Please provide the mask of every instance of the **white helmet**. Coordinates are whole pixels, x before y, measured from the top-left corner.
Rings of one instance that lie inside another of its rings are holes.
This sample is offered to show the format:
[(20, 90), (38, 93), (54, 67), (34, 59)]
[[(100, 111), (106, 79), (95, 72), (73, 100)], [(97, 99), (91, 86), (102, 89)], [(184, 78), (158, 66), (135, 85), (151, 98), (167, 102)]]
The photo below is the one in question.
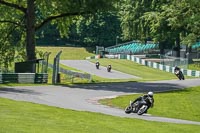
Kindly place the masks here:
[(153, 97), (153, 92), (148, 92), (148, 95), (152, 97)]

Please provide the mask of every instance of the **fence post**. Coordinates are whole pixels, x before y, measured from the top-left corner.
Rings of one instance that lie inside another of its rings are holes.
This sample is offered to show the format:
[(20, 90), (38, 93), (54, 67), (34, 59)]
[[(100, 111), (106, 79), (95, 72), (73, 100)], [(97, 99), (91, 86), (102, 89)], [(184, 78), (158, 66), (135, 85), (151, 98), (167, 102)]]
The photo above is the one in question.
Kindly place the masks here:
[[(59, 74), (58, 76), (59, 70), (59, 66), (60, 56), (62, 52), (61, 50), (55, 57), (54, 59), (53, 70), (52, 80), (52, 84), (56, 84), (58, 82), (58, 78)], [(59, 78), (60, 78), (60, 77), (59, 76)]]

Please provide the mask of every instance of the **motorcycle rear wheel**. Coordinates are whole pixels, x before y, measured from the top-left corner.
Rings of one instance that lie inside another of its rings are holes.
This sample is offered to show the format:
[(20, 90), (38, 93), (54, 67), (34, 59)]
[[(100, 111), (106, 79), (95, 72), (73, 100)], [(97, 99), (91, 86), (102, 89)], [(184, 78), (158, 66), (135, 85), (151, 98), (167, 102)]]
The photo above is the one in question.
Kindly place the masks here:
[(137, 113), (138, 115), (142, 115), (143, 114), (147, 111), (148, 107), (147, 105), (143, 105), (138, 111)]

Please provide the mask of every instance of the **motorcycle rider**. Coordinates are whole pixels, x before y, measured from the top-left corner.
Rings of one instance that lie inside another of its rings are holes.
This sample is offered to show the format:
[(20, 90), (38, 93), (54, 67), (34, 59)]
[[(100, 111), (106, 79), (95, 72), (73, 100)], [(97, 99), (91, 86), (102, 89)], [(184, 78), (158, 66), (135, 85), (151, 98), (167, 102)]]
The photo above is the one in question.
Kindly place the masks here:
[(110, 63), (107, 67), (107, 71), (110, 72), (112, 67), (111, 67)]
[(174, 70), (174, 74), (181, 80), (182, 78), (184, 80), (185, 79), (183, 74), (181, 70), (178, 66), (175, 66)]
[(175, 66), (174, 71), (175, 74), (177, 71), (180, 71), (180, 68), (177, 66)]
[[(147, 92), (149, 93), (142, 95), (144, 96), (141, 96), (134, 100), (136, 101), (132, 102), (134, 103), (138, 101), (143, 101), (144, 100), (145, 101), (147, 106), (148, 106), (147, 110), (151, 107), (152, 109), (154, 105), (154, 101), (153, 94), (154, 96), (153, 92), (149, 91), (151, 92)], [(139, 109), (141, 105), (142, 106), (141, 104), (139, 107)], [(144, 112), (147, 113), (147, 112), (148, 111)]]
[(96, 64), (96, 68), (99, 69), (100, 64), (99, 61), (95, 61), (97, 62), (94, 64)]

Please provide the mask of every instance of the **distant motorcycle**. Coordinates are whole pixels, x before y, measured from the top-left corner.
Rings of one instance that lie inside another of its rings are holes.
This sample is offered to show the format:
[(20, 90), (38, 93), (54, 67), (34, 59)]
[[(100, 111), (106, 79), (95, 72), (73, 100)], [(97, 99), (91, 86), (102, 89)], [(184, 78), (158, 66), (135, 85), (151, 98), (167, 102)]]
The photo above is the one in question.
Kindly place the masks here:
[(130, 113), (138, 113), (136, 114), (141, 115), (147, 112), (148, 108), (149, 108), (147, 103), (146, 100), (150, 100), (148, 101), (152, 102), (152, 98), (150, 97), (146, 97), (149, 99), (143, 99), (139, 101), (134, 102), (130, 101), (129, 107), (128, 105), (125, 109), (125, 113), (129, 114)]
[(96, 62), (96, 69), (99, 69), (100, 63), (98, 62)]
[(175, 70), (174, 74), (175, 72), (175, 74), (179, 79), (180, 80), (184, 80), (185, 78), (181, 70)]
[(107, 71), (110, 72), (111, 72), (111, 67), (112, 69), (111, 65), (108, 65), (107, 67)]

